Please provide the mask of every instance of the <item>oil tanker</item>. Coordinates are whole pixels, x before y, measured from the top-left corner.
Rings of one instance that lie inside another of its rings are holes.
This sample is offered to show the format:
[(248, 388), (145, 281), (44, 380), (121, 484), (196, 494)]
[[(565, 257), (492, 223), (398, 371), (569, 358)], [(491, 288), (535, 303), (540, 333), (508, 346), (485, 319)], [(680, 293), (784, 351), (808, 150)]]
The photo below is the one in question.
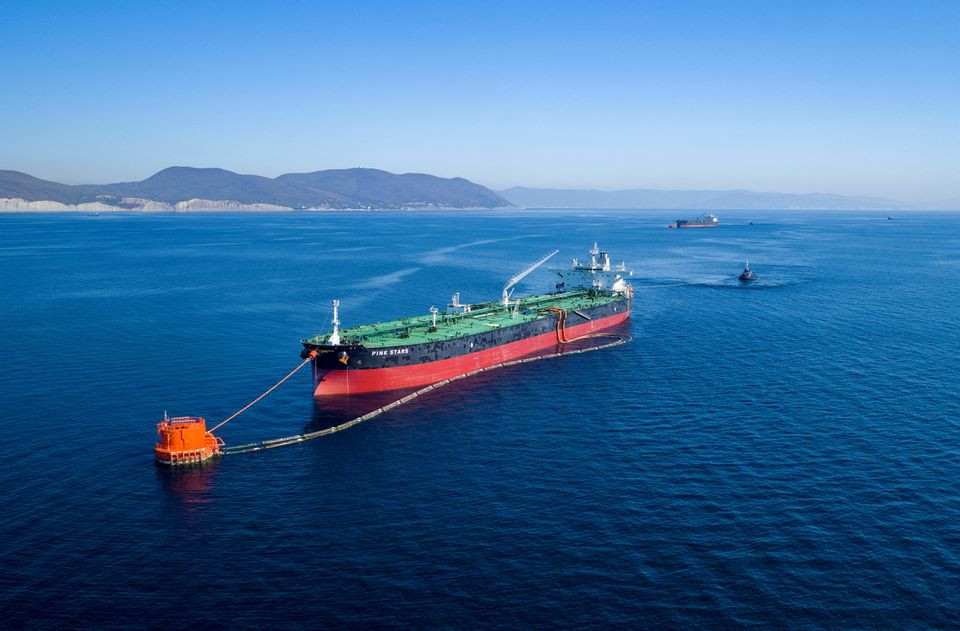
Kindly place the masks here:
[(717, 216), (711, 213), (701, 215), (695, 219), (679, 219), (668, 227), (672, 228), (699, 228), (716, 227), (719, 221)]
[(444, 312), (432, 306), (428, 313), (387, 322), (340, 328), (338, 299), (333, 301), (332, 332), (301, 340), (304, 360), (313, 352), (312, 369), (315, 396), (354, 394), (418, 387), (538, 352), (612, 327), (628, 319), (632, 308), (633, 290), (628, 280), (632, 274), (623, 263), (612, 267), (609, 255), (594, 244), (589, 261), (574, 259), (570, 268), (554, 270), (559, 278), (553, 293), (513, 298), (513, 290), (518, 282), (550, 259), (557, 250), (543, 257), (506, 282), (500, 300), (476, 304), (464, 304), (456, 292)]

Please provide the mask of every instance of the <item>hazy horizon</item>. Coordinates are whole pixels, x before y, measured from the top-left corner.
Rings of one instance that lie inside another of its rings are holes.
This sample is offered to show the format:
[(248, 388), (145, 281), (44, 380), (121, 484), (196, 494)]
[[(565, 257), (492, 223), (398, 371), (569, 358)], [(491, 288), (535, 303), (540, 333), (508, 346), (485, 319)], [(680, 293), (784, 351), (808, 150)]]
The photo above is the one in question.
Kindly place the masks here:
[(828, 193), (924, 202), (960, 197), (960, 53), (955, 34), (960, 28), (960, 4), (942, 2), (810, 3), (787, 7), (756, 2), (618, 3), (558, 7), (550, 3), (458, 5), (373, 3), (346, 7), (295, 3), (279, 7), (215, 2), (164, 6), (104, 2), (67, 5), (37, 2), (3, 6), (0, 15), (10, 27), (2, 47), (10, 95), (0, 107), (0, 167), (63, 183), (84, 184), (140, 180), (170, 165), (207, 166), (266, 176), (356, 166), (466, 178), (490, 188), (745, 190), (786, 193)]

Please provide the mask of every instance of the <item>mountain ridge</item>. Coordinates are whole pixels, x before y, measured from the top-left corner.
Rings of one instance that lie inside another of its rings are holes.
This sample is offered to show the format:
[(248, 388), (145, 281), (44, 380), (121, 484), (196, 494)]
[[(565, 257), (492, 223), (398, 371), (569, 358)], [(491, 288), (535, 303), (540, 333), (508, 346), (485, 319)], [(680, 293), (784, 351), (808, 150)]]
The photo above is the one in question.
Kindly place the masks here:
[(121, 210), (177, 210), (188, 204), (193, 211), (209, 201), (217, 210), (224, 204), (232, 205), (230, 209), (243, 209), (249, 205), (255, 209), (363, 209), (496, 208), (511, 207), (510, 203), (489, 189), (462, 178), (442, 178), (427, 174), (395, 174), (376, 169), (356, 168), (285, 174), (275, 178), (237, 173), (223, 169), (174, 166), (162, 170), (143, 180), (99, 185), (92, 184), (70, 185), (40, 179), (18, 171), (0, 170), (0, 198), (15, 210), (22, 206), (24, 210), (40, 209), (45, 205), (57, 211), (63, 207), (101, 206)]
[(716, 190), (625, 189), (619, 190), (533, 188), (516, 186), (498, 192), (463, 178), (445, 178), (419, 173), (397, 174), (370, 168), (332, 169), (298, 173), (287, 173), (274, 178), (232, 172), (224, 169), (174, 166), (162, 170), (141, 181), (72, 185), (45, 180), (18, 171), (0, 170), (0, 211), (50, 211), (73, 210), (96, 211), (134, 210), (153, 211), (247, 210), (432, 209), (552, 208), (590, 208), (686, 210), (960, 210), (960, 198), (920, 204), (874, 197), (815, 193), (803, 194), (749, 191), (744, 189)]

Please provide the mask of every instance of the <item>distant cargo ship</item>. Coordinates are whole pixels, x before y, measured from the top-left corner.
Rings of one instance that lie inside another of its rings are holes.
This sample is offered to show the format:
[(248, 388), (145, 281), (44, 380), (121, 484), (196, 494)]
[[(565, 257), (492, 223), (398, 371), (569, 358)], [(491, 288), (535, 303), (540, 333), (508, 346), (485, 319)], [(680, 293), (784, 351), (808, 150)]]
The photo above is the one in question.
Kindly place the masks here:
[(672, 224), (668, 227), (675, 228), (699, 228), (716, 227), (718, 224), (718, 217), (713, 214), (704, 214), (694, 219), (678, 219), (675, 224)]
[(362, 325), (341, 329), (338, 314), (339, 301), (333, 301), (333, 332), (302, 340), (304, 359), (316, 350), (312, 363), (315, 396), (365, 393), (423, 386), (540, 351), (614, 326), (630, 318), (633, 290), (627, 279), (631, 274), (623, 264), (611, 266), (610, 257), (594, 244), (589, 261), (573, 260), (572, 268), (555, 270), (560, 278), (554, 293), (511, 298), (514, 285), (554, 255), (556, 250), (525, 269), (507, 282), (498, 301), (476, 304), (461, 304), (459, 293), (454, 294), (446, 312), (431, 306), (430, 313), (382, 323)]

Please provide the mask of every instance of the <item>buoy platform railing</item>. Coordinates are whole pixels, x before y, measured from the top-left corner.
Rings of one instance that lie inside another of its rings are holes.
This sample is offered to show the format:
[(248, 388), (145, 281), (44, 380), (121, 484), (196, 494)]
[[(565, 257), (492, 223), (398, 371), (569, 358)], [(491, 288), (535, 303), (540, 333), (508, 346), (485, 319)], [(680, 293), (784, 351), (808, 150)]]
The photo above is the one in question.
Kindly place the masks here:
[(482, 368), (452, 377), (424, 387), (384, 406), (338, 425), (316, 431), (236, 446), (225, 446), (221, 438), (214, 436), (212, 432), (243, 413), (291, 377), (313, 359), (315, 351), (291, 372), (258, 397), (235, 413), (209, 430), (205, 430), (205, 419), (198, 417), (165, 418), (158, 426), (158, 441), (155, 448), (155, 455), (158, 463), (171, 466), (193, 466), (202, 464), (218, 456), (256, 452), (299, 443), (343, 431), (361, 423), (368, 421), (437, 389), (462, 379), (501, 368), (564, 356), (609, 348), (630, 342), (632, 338), (629, 334), (613, 333), (595, 333), (568, 340), (565, 334), (565, 313), (558, 315), (557, 330), (558, 346), (589, 338), (612, 338), (611, 342), (599, 345), (513, 360)]

